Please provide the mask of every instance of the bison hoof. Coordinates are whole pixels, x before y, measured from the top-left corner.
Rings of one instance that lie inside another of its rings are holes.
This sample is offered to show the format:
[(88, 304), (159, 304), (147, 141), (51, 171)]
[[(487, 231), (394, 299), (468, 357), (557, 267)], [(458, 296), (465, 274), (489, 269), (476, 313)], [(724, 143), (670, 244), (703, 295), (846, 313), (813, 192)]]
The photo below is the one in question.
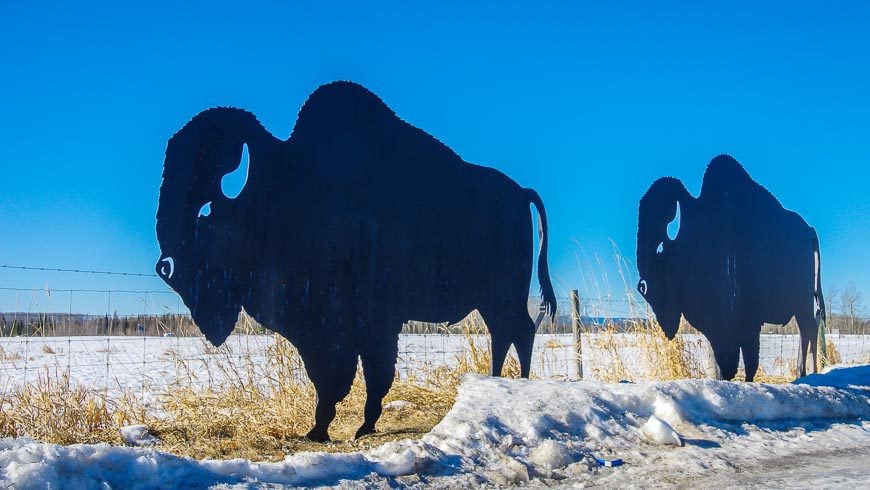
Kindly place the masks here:
[(330, 440), (327, 430), (322, 430), (315, 427), (306, 435), (307, 439), (314, 442), (318, 442), (322, 443), (329, 442)]
[(354, 439), (359, 439), (364, 436), (371, 434), (375, 432), (374, 427), (368, 427), (364, 425), (358, 429), (354, 437)]

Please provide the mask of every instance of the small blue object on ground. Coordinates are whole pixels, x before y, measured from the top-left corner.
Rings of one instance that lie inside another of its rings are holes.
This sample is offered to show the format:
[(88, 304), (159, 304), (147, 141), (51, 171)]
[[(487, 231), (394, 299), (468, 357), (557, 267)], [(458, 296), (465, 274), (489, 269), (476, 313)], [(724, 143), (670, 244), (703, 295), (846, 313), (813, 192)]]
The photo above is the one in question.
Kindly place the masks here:
[(623, 465), (623, 460), (621, 459), (607, 460), (599, 458), (595, 458), (595, 460), (599, 466), (612, 467), (617, 467)]

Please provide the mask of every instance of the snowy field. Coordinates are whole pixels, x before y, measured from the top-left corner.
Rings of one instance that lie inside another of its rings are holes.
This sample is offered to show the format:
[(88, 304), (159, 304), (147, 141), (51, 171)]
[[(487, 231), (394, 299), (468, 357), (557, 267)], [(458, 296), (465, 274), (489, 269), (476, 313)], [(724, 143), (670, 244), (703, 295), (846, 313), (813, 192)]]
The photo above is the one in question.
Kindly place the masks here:
[[(267, 350), (275, 343), (271, 335), (232, 335), (222, 348), (215, 349), (202, 338), (159, 337), (0, 337), (0, 390), (6, 390), (69, 373), (72, 381), (117, 396), (124, 391), (147, 396), (179, 385), (204, 387), (224, 383), (228, 375), (261, 377), (268, 376)], [(614, 363), (618, 363), (628, 379), (641, 380), (649, 362), (654, 362), (634, 334), (583, 334), (584, 379), (602, 379), (601, 372), (614, 369)], [(469, 351), (469, 339), (479, 347), (485, 347), (489, 341), (488, 336), (436, 335), (400, 335), (398, 367), (399, 375), (422, 374), (436, 367), (455, 367), (458, 358)], [(577, 379), (572, 335), (537, 335), (531, 370), (536, 377), (544, 379)], [(789, 376), (796, 363), (798, 348), (798, 335), (763, 335), (761, 341), (761, 367), (765, 373)], [(870, 363), (870, 335), (833, 335), (828, 337), (835, 345), (843, 363)], [(713, 379), (716, 370), (708, 346), (701, 336), (687, 334), (684, 339), (688, 355), (702, 374)], [(300, 368), (299, 377), (304, 380), (304, 374)]]
[[(335, 485), (347, 488), (413, 486), (443, 488), (526, 485), (530, 486), (685, 487), (765, 486), (796, 488), (863, 486), (870, 480), (870, 468), (865, 464), (870, 453), (870, 365), (837, 367), (826, 374), (808, 376), (795, 384), (777, 385), (699, 380), (611, 384), (589, 381), (512, 380), (471, 375), (465, 378), (452, 411), (421, 440), (402, 440), (358, 453), (331, 454), (319, 452), (293, 453), (280, 462), (193, 460), (141, 447), (113, 447), (105, 444), (61, 446), (39, 443), (24, 438), (0, 440), (0, 488), (161, 488), (181, 486), (188, 488), (277, 488), (286, 486)], [(624, 464), (610, 468), (601, 464), (618, 460)]]

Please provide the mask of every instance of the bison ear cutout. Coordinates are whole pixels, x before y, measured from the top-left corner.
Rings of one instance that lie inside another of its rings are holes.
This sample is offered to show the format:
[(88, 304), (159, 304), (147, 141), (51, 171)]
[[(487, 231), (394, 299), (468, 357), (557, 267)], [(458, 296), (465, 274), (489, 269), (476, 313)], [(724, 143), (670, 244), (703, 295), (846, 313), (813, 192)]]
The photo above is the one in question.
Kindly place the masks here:
[(224, 175), (221, 180), (221, 189), (224, 196), (230, 199), (234, 199), (238, 197), (244, 188), (249, 175), (250, 159), (248, 144), (244, 142), (242, 149), (241, 161), (236, 169)]
[(672, 241), (676, 239), (679, 233), (680, 228), (681, 212), (681, 207), (679, 199), (676, 203), (676, 211), (673, 220), (668, 223), (667, 228), (667, 234), (668, 238)]

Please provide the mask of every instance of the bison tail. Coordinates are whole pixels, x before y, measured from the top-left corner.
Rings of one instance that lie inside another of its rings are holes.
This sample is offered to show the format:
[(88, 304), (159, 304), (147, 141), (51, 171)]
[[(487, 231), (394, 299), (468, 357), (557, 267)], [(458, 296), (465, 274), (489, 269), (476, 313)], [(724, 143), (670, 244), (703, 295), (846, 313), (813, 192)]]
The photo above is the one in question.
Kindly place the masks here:
[(816, 317), (826, 322), (826, 308), (822, 290), (821, 277), (821, 260), (819, 242), (815, 229), (812, 230), (813, 236), (814, 258), (815, 267), (814, 282), (814, 298), (816, 299), (817, 305)]
[(538, 216), (539, 247), (537, 269), (538, 279), (541, 289), (541, 311), (554, 320), (557, 306), (556, 299), (550, 277), (547, 258), (548, 244), (548, 229), (546, 213), (543, 203), (537, 192), (532, 189), (525, 189), (529, 202), (535, 206)]

